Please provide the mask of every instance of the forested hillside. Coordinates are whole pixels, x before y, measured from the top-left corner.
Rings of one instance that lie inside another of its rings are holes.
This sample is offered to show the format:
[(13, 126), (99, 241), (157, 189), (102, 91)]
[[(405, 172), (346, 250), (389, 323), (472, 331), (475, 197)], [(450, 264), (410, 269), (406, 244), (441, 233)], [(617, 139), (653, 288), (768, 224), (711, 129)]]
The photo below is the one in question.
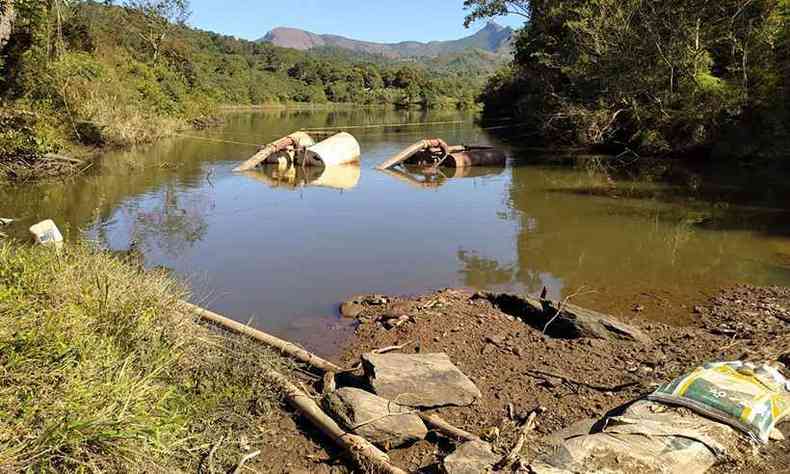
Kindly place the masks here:
[(530, 131), (547, 142), (601, 146), (617, 151), (657, 155), (694, 153), (708, 156), (711, 151), (740, 156), (788, 156), (790, 111), (788, 89), (790, 54), (788, 50), (789, 0), (726, 0), (710, 1), (688, 0), (645, 1), (637, 0), (514, 0), (466, 0), (470, 21), (510, 13), (524, 16), (526, 25), (517, 38), (515, 61), (491, 79), (483, 95), (487, 115), (516, 114), (531, 125)]
[(0, 37), (0, 98), (4, 105), (0, 120), (0, 163), (33, 159), (45, 152), (56, 151), (72, 141), (90, 145), (123, 145), (151, 140), (210, 117), (220, 105), (250, 105), (304, 103), (316, 104), (347, 103), (404, 107), (473, 107), (485, 76), (470, 67), (491, 70), (496, 61), (479, 51), (438, 59), (435, 65), (410, 61), (389, 61), (382, 57), (350, 55), (331, 50), (309, 53), (244, 40), (186, 27), (189, 9), (187, 0), (129, 0), (113, 7), (105, 2), (53, 0), (13, 0), (15, 16), (8, 15), (12, 0), (0, 0), (3, 11), (0, 30), (11, 33), (5, 45)]

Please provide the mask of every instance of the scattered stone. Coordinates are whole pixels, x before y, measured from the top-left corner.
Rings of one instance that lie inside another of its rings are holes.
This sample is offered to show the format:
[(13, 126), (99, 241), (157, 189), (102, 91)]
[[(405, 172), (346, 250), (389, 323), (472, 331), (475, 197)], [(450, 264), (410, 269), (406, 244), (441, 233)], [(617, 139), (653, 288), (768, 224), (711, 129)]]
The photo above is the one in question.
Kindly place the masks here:
[(704, 312), (704, 308), (701, 306), (694, 306), (693, 309), (693, 313), (696, 314), (701, 314)]
[(646, 309), (644, 305), (638, 304), (633, 307), (633, 311), (636, 312), (642, 312)]
[(501, 336), (488, 336), (485, 338), (485, 342), (501, 348), (505, 345), (505, 338)]
[(456, 367), (446, 353), (424, 354), (401, 354), (397, 353), (383, 354), (365, 353), (362, 357), (363, 368), (370, 384), (377, 395), (405, 406), (428, 408), (452, 405), (459, 406), (467, 406), (472, 404), (483, 395), (471, 380)]
[(356, 388), (345, 387), (331, 393), (325, 400), (327, 408), (341, 424), (353, 433), (360, 436), (385, 449), (395, 448), (424, 439), (427, 434), (427, 429), (418, 415), (398, 404)]
[(348, 301), (340, 305), (340, 312), (343, 317), (354, 319), (358, 318), (365, 310), (364, 306), (358, 303), (352, 301)]
[(444, 459), (443, 464), (445, 474), (479, 474), (489, 471), (499, 460), (499, 456), (494, 454), (489, 444), (481, 441), (470, 441), (461, 445), (451, 454)]

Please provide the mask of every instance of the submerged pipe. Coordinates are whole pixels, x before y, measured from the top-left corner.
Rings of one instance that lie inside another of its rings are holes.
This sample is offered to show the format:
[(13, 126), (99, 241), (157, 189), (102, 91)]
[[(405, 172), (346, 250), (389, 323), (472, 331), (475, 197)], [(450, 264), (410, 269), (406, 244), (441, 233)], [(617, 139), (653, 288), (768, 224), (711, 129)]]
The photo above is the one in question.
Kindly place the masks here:
[(267, 145), (261, 149), (252, 157), (243, 163), (236, 167), (233, 171), (238, 172), (250, 171), (262, 163), (264, 163), (268, 158), (277, 153), (286, 151), (292, 148), (308, 147), (313, 145), (314, 141), (311, 136), (303, 132), (297, 132), (277, 140)]
[(428, 139), (419, 141), (408, 147), (378, 166), (377, 169), (382, 170), (386, 170), (406, 161), (418, 153), (435, 148), (439, 149), (446, 154), (451, 153), (454, 147), (449, 147), (446, 142), (440, 139)]

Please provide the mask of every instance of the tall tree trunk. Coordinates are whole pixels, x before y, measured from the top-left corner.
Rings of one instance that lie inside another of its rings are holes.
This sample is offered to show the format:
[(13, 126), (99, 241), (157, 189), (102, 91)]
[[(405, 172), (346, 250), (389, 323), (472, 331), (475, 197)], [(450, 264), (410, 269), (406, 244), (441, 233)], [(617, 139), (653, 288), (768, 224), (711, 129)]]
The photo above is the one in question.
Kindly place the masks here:
[(0, 0), (0, 48), (4, 47), (10, 36), (11, 35), (13, 23), (15, 18), (15, 14), (13, 6), (13, 0)]

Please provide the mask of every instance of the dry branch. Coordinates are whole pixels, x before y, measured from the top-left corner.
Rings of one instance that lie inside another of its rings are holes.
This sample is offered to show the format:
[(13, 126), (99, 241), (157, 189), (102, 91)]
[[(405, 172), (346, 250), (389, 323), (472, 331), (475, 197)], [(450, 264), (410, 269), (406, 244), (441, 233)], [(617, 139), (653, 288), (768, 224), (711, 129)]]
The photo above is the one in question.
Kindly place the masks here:
[(452, 425), (437, 415), (422, 413), (419, 416), (428, 427), (445, 435), (451, 438), (466, 441), (480, 441), (479, 437), (473, 434), (458, 428)]
[(346, 452), (363, 472), (389, 474), (406, 474), (406, 472), (391, 464), (388, 456), (363, 438), (346, 432), (338, 426), (338, 424), (322, 411), (318, 404), (310, 397), (280, 374), (274, 371), (269, 371), (265, 376), (279, 388), (290, 405), (304, 416), (325, 435)]
[(218, 325), (233, 332), (245, 335), (276, 349), (285, 354), (323, 372), (343, 372), (342, 368), (313, 354), (294, 344), (283, 340), (259, 330), (250, 327), (213, 312), (189, 303), (183, 302), (184, 307), (199, 318)]

